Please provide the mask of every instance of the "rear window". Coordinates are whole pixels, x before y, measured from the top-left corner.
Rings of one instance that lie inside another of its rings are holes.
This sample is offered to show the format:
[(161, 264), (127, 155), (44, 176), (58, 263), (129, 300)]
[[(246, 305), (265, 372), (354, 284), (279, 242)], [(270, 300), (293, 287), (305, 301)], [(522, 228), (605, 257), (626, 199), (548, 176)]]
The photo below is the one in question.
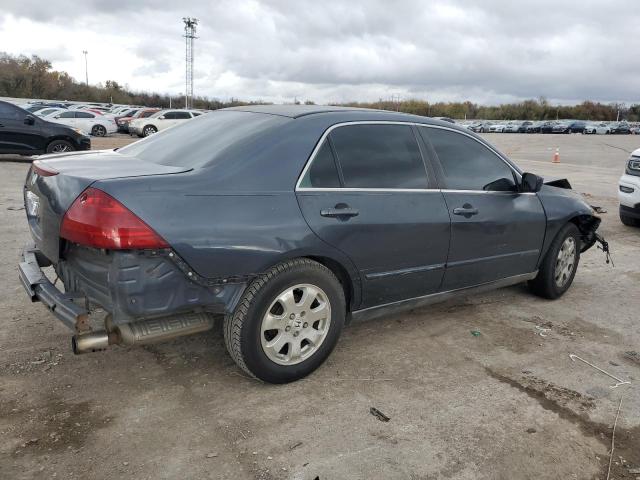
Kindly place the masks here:
[(143, 140), (131, 144), (118, 150), (122, 154), (134, 156), (144, 161), (165, 165), (194, 168), (214, 163), (223, 158), (228, 151), (237, 145), (254, 140), (264, 134), (271, 129), (292, 121), (290, 118), (274, 115), (237, 111), (217, 111), (206, 115), (202, 115), (188, 122), (184, 122), (155, 134)]

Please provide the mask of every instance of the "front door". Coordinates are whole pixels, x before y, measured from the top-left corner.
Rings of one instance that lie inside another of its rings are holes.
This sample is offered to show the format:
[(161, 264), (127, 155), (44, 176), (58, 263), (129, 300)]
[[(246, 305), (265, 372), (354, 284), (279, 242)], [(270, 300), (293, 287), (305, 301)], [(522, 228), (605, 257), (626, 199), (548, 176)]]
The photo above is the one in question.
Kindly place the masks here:
[(25, 123), (30, 114), (19, 108), (4, 102), (0, 102), (0, 153), (36, 153), (44, 149), (44, 141), (41, 135), (41, 131), (39, 126), (40, 120), (33, 117), (33, 123)]
[(443, 276), (449, 241), (450, 220), (442, 193), (435, 189), (435, 179), (425, 167), (413, 127), (405, 124), (346, 124), (333, 129), (320, 144), (305, 170), (297, 189), (298, 200), (304, 216), (312, 230), (323, 240), (349, 256), (359, 270), (362, 284), (363, 298), (362, 308), (383, 304), (433, 293), (439, 289)]
[(446, 291), (480, 284), (535, 271), (543, 243), (546, 226), (546, 216), (540, 201), (535, 193), (519, 193), (515, 185), (519, 180), (519, 174), (495, 152), (475, 138), (464, 133), (448, 129), (432, 127), (420, 127), (420, 131), (435, 151), (439, 167), (438, 172), (443, 194), (451, 217), (451, 242), (442, 289)]

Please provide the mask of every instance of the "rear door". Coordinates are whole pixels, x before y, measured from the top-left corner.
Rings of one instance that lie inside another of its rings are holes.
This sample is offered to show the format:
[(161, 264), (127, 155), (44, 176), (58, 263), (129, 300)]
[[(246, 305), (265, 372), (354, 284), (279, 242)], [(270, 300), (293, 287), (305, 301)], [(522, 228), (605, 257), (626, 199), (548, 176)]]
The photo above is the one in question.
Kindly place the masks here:
[(90, 133), (92, 129), (96, 122), (95, 120), (96, 116), (95, 114), (88, 112), (83, 112), (79, 111), (75, 113), (75, 126), (86, 132)]
[(363, 308), (429, 294), (437, 291), (441, 283), (448, 250), (450, 221), (443, 195), (435, 187), (435, 178), (430, 166), (424, 163), (414, 127), (408, 124), (361, 122), (335, 126), (323, 136), (300, 178), (297, 188), (298, 200), (305, 219), (313, 231), (323, 240), (348, 255), (359, 270), (363, 288)]
[(40, 119), (34, 118), (33, 124), (24, 122), (29, 114), (25, 111), (8, 103), (0, 102), (0, 153), (25, 153), (42, 151), (44, 148), (44, 140), (41, 134), (40, 123)]
[(535, 193), (519, 193), (516, 186), (520, 175), (494, 151), (471, 135), (454, 130), (436, 127), (420, 127), (419, 129), (425, 140), (431, 144), (437, 159), (437, 171), (443, 194), (451, 216), (451, 242), (442, 289), (446, 291), (480, 284), (535, 271), (543, 242), (546, 226), (546, 216), (540, 201)]

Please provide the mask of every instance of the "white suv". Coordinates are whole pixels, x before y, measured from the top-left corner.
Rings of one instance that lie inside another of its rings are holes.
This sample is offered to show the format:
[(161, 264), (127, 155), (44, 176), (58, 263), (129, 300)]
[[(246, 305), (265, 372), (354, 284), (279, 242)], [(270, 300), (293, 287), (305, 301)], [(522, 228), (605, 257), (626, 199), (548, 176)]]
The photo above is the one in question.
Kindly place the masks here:
[(620, 219), (625, 225), (632, 226), (640, 226), (640, 149), (633, 151), (626, 165), (625, 174), (620, 178), (618, 195), (620, 202)]
[(149, 117), (145, 118), (138, 118), (131, 121), (129, 127), (130, 134), (136, 134), (140, 137), (146, 137), (154, 133), (195, 117), (201, 115), (203, 112), (195, 110), (162, 110)]

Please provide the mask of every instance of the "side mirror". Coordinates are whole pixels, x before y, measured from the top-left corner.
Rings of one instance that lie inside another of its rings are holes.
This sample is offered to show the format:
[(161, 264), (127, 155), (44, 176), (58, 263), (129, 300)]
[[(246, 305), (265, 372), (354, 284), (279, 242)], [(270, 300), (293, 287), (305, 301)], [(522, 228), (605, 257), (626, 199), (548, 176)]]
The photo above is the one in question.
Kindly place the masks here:
[(512, 192), (516, 190), (516, 186), (513, 179), (504, 178), (500, 178), (492, 182), (491, 182), (483, 187), (483, 190), (488, 191), (493, 191), (506, 192), (510, 191)]
[(60, 119), (61, 117), (61, 115), (56, 115), (52, 118), (56, 119)]
[(164, 114), (163, 116), (158, 117), (159, 120), (164, 120), (165, 118)]
[(525, 172), (522, 176), (521, 180), (520, 191), (525, 192), (535, 193), (540, 191), (543, 185), (543, 178), (536, 175), (532, 173)]
[(33, 116), (29, 115), (27, 115), (24, 120), (24, 124), (29, 125), (34, 125), (35, 123), (35, 119)]

